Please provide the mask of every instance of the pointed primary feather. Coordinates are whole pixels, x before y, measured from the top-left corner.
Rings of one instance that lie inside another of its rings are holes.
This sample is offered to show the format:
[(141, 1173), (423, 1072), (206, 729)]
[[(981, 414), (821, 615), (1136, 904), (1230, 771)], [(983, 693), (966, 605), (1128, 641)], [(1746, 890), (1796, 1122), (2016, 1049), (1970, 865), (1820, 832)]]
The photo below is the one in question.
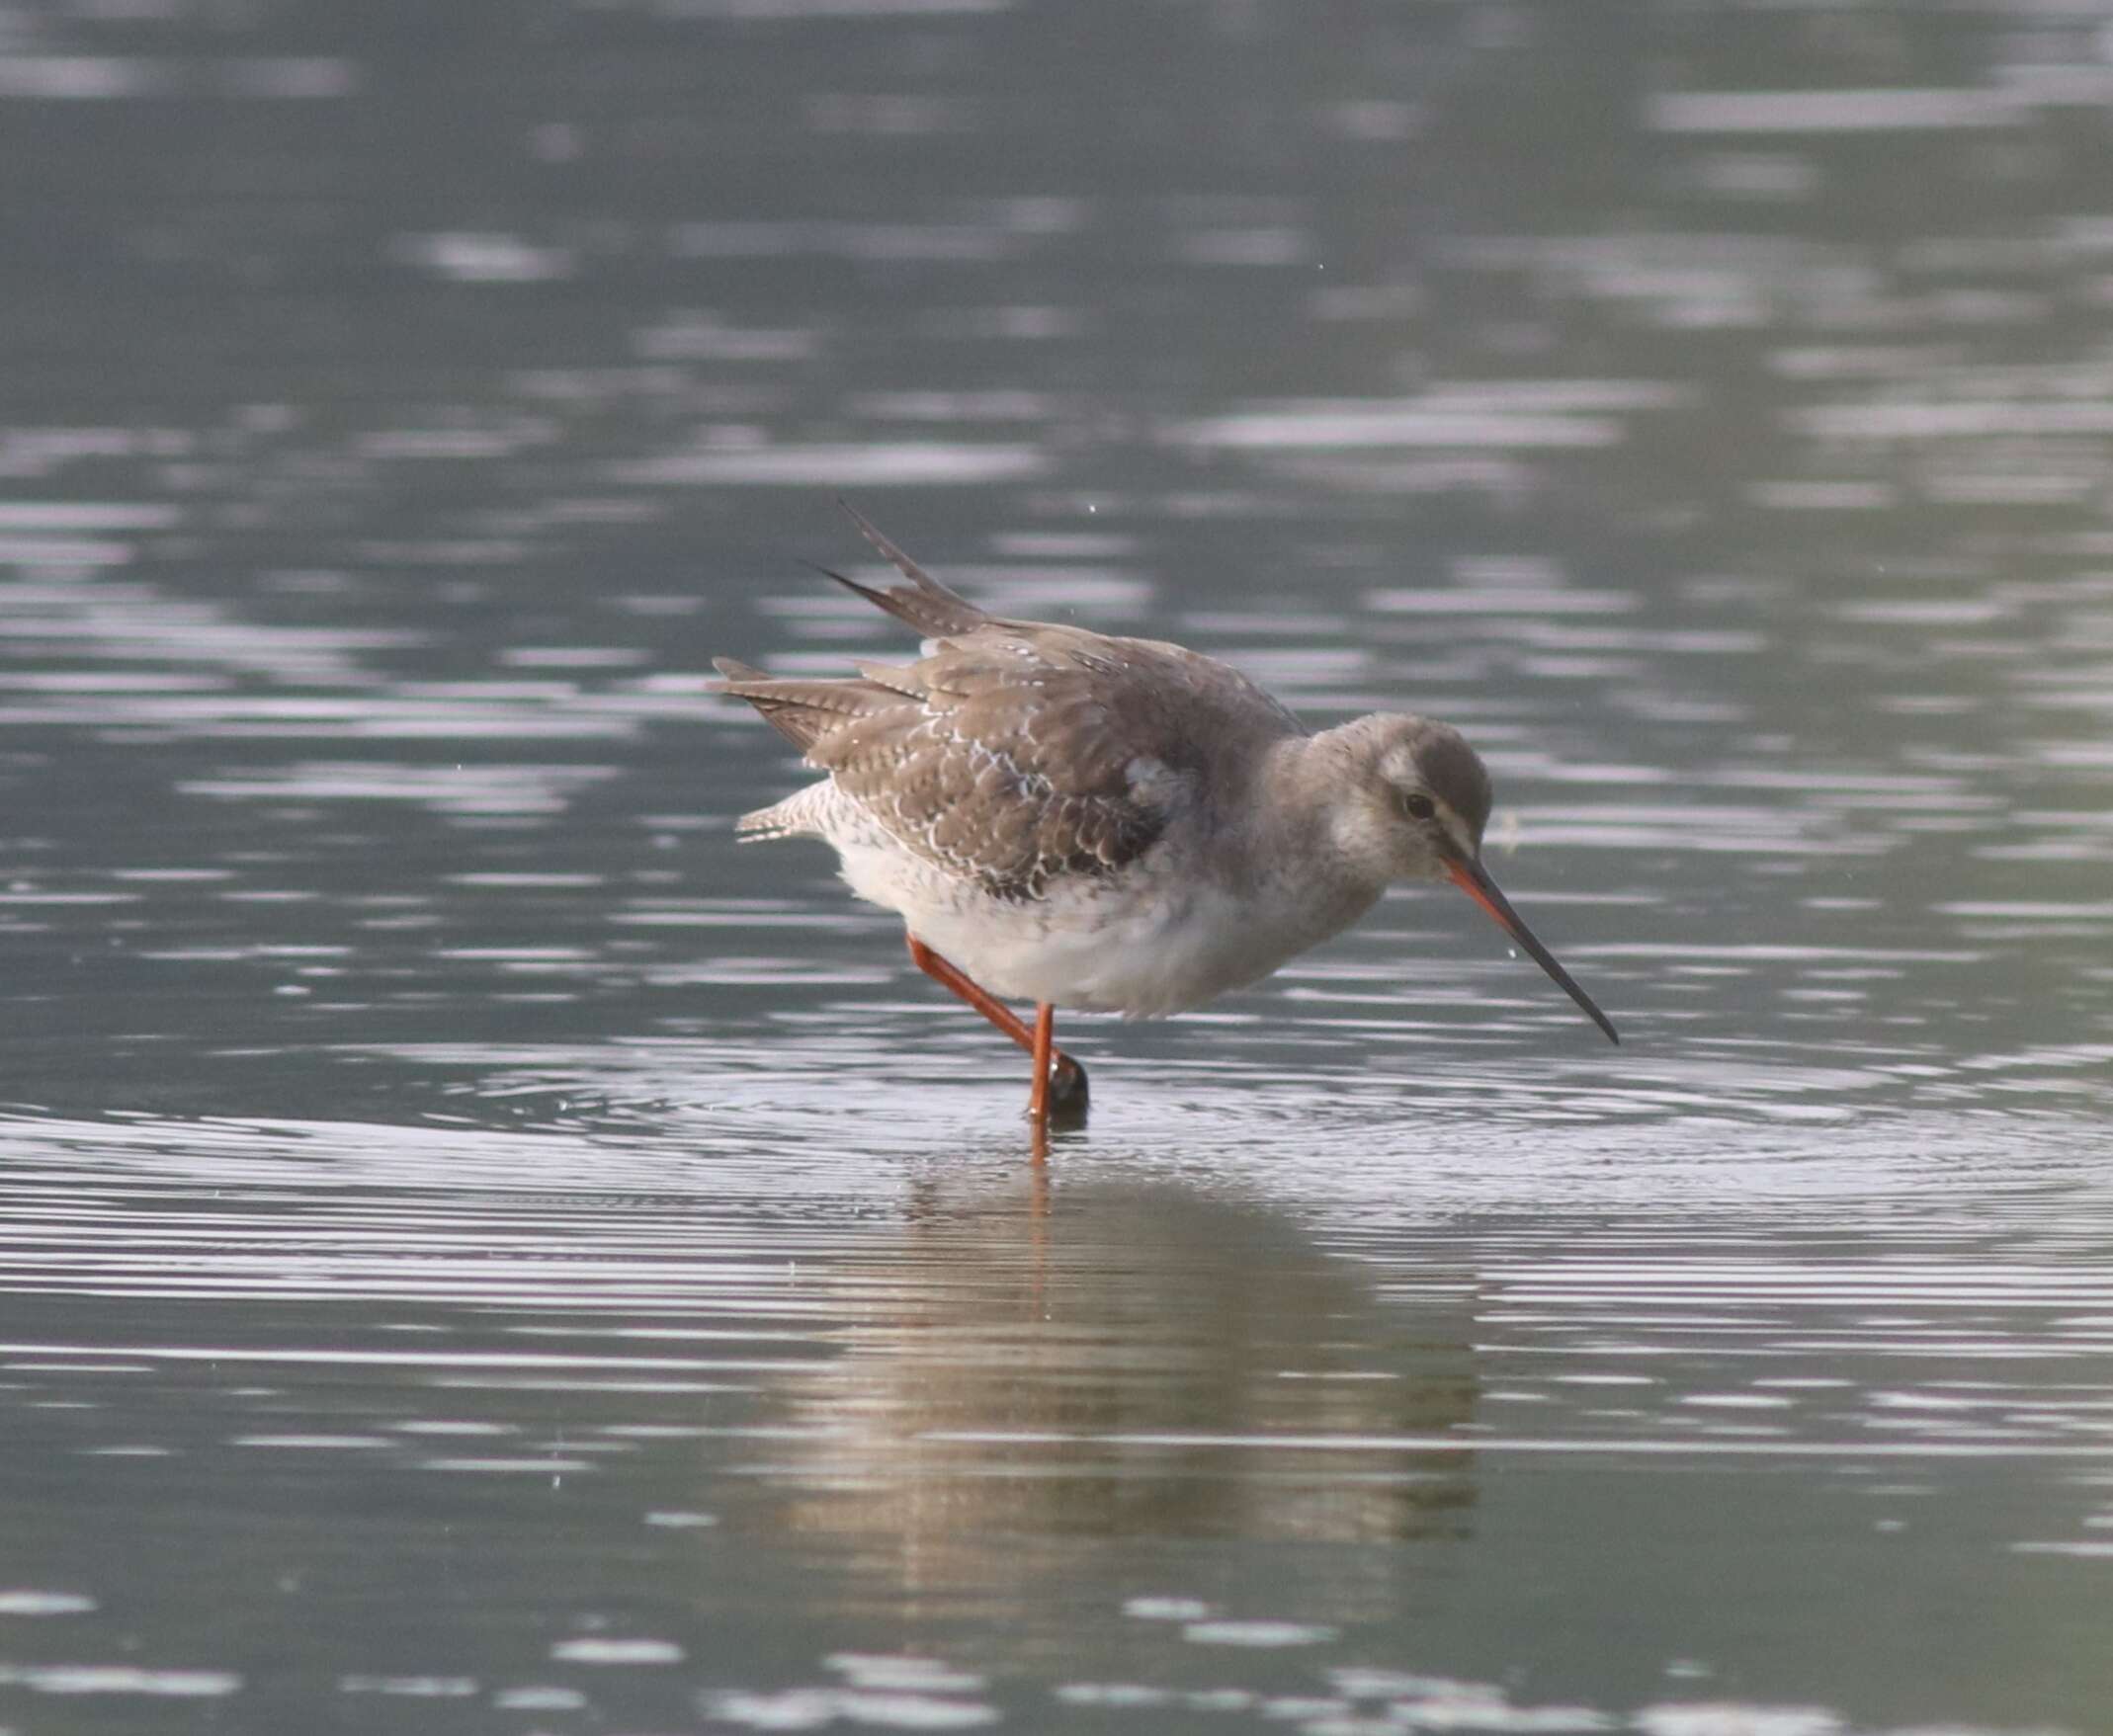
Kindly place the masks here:
[(908, 583), (876, 590), (823, 568), (831, 578), (895, 617), (927, 638), (969, 633), (991, 622), (991, 617), (932, 578), (847, 502), (838, 503), (871, 544), (903, 574)]

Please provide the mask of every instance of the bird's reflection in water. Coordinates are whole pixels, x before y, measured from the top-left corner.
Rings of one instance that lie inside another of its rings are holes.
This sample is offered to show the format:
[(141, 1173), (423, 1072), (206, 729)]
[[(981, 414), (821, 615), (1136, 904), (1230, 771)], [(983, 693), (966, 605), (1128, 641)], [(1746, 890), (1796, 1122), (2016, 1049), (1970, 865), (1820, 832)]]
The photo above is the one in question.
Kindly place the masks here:
[(1474, 1456), (1373, 1440), (1443, 1433), (1471, 1419), (1478, 1389), (1468, 1345), (1469, 1300), (1383, 1300), (1352, 1263), (1322, 1251), (1282, 1211), (1178, 1186), (1069, 1179), (1058, 1173), (934, 1180), (916, 1186), (899, 1241), (882, 1261), (832, 1280), (856, 1290), (841, 1359), (780, 1399), (786, 1448), (753, 1469), (780, 1492), (767, 1521), (777, 1535), (844, 1545), (898, 1596), (1004, 1598), (1113, 1539), (1143, 1545), (1210, 1539), (1257, 1544), (1383, 1544), (1466, 1536), (1476, 1496)]

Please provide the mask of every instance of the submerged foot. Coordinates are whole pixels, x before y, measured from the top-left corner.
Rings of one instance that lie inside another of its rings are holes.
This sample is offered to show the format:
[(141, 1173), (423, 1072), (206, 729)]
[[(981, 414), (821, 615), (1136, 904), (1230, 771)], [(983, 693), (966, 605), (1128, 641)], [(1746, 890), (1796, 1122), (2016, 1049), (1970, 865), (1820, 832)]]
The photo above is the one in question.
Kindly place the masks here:
[(1064, 1130), (1084, 1125), (1089, 1106), (1089, 1089), (1086, 1069), (1069, 1055), (1058, 1053), (1052, 1068), (1048, 1101), (1048, 1113), (1051, 1125)]

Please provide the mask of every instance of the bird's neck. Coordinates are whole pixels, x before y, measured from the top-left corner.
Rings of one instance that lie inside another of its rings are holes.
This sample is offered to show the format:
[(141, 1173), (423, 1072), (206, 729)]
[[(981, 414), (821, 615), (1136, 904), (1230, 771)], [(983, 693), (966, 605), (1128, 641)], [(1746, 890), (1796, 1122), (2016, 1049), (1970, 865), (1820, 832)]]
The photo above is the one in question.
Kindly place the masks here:
[(1255, 764), (1254, 786), (1245, 810), (1250, 817), (1247, 860), (1306, 888), (1314, 903), (1340, 913), (1339, 927), (1355, 920), (1379, 898), (1390, 878), (1388, 864), (1354, 848), (1355, 829), (1342, 824), (1345, 803), (1356, 800), (1360, 742), (1358, 722), (1312, 735), (1288, 736), (1271, 743)]

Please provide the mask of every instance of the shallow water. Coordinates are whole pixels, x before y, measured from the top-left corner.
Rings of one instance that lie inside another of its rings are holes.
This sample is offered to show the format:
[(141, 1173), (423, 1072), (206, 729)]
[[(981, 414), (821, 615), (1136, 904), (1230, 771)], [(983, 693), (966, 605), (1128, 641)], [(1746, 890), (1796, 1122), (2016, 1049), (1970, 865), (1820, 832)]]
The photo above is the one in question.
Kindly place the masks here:
[[(2109, 37), (2099, 8), (1095, 7), (691, 0), (504, 10), (103, 7), (0, 18), (0, 1731), (895, 1729), (1641, 1730), (1654, 1736), (2113, 1729), (2113, 541)], [(729, 822), (798, 776), (770, 732), (703, 691), (714, 652), (823, 672), (902, 641), (800, 562), (872, 569), (829, 498), (841, 489), (945, 578), (993, 607), (1183, 640), (1239, 662), (1316, 722), (1404, 703), (1459, 723), (1498, 777), (1489, 860), (1518, 906), (1624, 1029), (1616, 1051), (1449, 891), (1405, 892), (1264, 987), (1169, 1025), (1071, 1022), (1097, 1092), (1091, 1125), (1028, 1167), (1016, 1055), (908, 971), (890, 919), (853, 906), (812, 848), (733, 849)]]

